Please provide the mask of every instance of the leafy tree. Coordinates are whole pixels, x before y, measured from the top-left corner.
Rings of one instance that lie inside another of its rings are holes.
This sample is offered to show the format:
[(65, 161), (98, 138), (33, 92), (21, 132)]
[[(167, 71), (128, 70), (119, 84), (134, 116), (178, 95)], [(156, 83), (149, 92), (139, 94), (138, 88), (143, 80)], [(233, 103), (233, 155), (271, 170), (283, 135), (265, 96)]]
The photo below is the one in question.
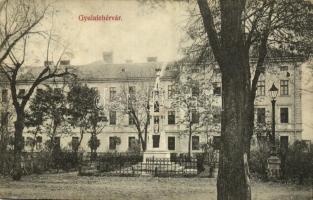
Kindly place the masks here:
[(105, 127), (107, 120), (103, 111), (103, 107), (101, 107), (93, 106), (89, 117), (89, 121), (90, 125), (89, 130), (88, 132), (91, 133), (91, 136), (89, 141), (88, 144), (91, 150), (92, 155), (96, 155), (96, 151), (97, 149), (100, 145), (100, 141), (101, 140), (97, 139), (97, 135), (100, 134), (104, 127)]
[[(214, 57), (221, 70), (223, 91), (222, 95), (223, 105), (221, 132), (221, 144), (218, 181), (217, 186), (218, 191), (217, 199), (251, 199), (251, 192), (247, 159), (250, 149), (250, 141), (253, 133), (254, 111), (254, 103), (257, 84), (259, 77), (265, 70), (264, 64), (269, 52), (284, 55), (309, 55), (312, 51), (312, 27), (309, 8), (312, 4), (302, 0), (284, 0), (268, 1), (264, 0), (252, 1), (241, 0), (237, 1), (225, 0), (215, 1), (197, 0), (197, 3), (201, 17), (199, 29), (193, 28), (190, 32), (197, 44), (200, 57), (207, 58)], [(250, 66), (250, 60), (252, 57), (256, 58), (256, 66)]]
[[(25, 126), (29, 128), (29, 132), (33, 135), (33, 142), (31, 146), (33, 151), (34, 146), (36, 146), (37, 142), (37, 138), (38, 134), (46, 134), (49, 138), (49, 142), (52, 143), (55, 137), (60, 134), (65, 134), (69, 133), (68, 123), (66, 123), (67, 106), (66, 108), (66, 98), (64, 92), (61, 88), (53, 88), (47, 85), (45, 90), (38, 90), (34, 98), (30, 100), (29, 110), (26, 114)], [(54, 149), (52, 144), (50, 146), (50, 150)]]
[(99, 95), (98, 91), (94, 88), (89, 88), (86, 84), (84, 85), (76, 82), (70, 86), (70, 90), (67, 97), (68, 102), (69, 106), (69, 122), (73, 128), (80, 128), (80, 139), (78, 145), (79, 147), (83, 138), (86, 133), (91, 133), (90, 147), (92, 152), (96, 152), (96, 150), (100, 144), (96, 146), (97, 142), (97, 135), (101, 132), (104, 127), (107, 120), (104, 114), (104, 110), (103, 106), (97, 104), (98, 99)]
[(91, 156), (93, 160), (96, 156), (96, 151), (97, 149), (100, 145), (100, 140), (96, 137), (98, 136), (93, 135), (89, 138), (91, 139), (88, 141), (88, 146), (90, 147), (91, 151)]

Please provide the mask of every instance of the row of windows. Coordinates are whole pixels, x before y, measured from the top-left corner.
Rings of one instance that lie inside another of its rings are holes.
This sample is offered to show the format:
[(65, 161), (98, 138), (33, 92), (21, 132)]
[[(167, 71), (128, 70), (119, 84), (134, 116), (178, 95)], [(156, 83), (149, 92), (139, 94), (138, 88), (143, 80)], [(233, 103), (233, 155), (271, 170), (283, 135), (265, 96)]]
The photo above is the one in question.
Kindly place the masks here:
[[(110, 87), (109, 90), (109, 97), (110, 101), (114, 101), (114, 98), (115, 100), (117, 94), (117, 90), (116, 87)], [(217, 96), (221, 95), (221, 84), (216, 82), (217, 83), (213, 83), (213, 91), (214, 95), (218, 95)], [(199, 96), (200, 94), (200, 92), (199, 83), (195, 83), (193, 87), (191, 89), (192, 96)], [(173, 98), (173, 97), (175, 93), (175, 85), (168, 85), (168, 98)], [(129, 86), (129, 95), (131, 96), (135, 94), (136, 92), (136, 87), (134, 86)]]
[[(289, 81), (287, 80), (280, 80), (280, 95), (289, 95)], [(257, 86), (257, 95), (260, 96), (265, 96), (266, 94), (265, 82), (263, 79), (262, 81), (258, 81)], [(213, 84), (213, 94), (216, 95), (221, 95), (221, 84), (217, 82)], [(195, 83), (195, 84), (191, 89), (192, 96), (199, 96), (200, 94), (199, 83)], [(114, 100), (117, 94), (117, 92), (116, 87), (110, 87), (109, 90), (109, 94), (110, 102)], [(168, 85), (168, 97), (171, 98), (173, 97), (175, 90), (175, 86), (173, 85)], [(2, 102), (7, 102), (8, 100), (8, 90), (3, 88), (2, 93)], [(129, 86), (129, 94), (133, 96), (136, 92), (136, 87), (134, 86)], [(23, 89), (19, 89), (18, 96), (20, 98), (24, 96), (27, 90)], [(61, 88), (57, 88), (55, 89), (59, 89)], [(42, 89), (38, 89), (38, 91), (40, 90)]]
[[(3, 94), (1, 94), (2, 96), (2, 102), (8, 102), (8, 89), (3, 89), (1, 93)], [(26, 90), (24, 89), (19, 89), (17, 95), (18, 98), (21, 98), (25, 96), (26, 94)], [(54, 88), (55, 91), (61, 92), (61, 88)], [(39, 88), (37, 89), (37, 93), (39, 93), (44, 90)]]
[[(200, 117), (200, 115), (198, 111), (196, 110), (192, 110), (191, 113), (191, 122), (195, 124), (199, 123)], [(176, 115), (175, 111), (168, 111), (168, 123), (169, 125), (173, 125), (176, 124)], [(117, 116), (116, 111), (110, 111), (109, 114), (109, 124), (112, 125), (116, 125), (117, 123)], [(220, 114), (214, 114), (213, 117), (213, 123), (219, 123), (221, 119), (221, 118)], [(130, 114), (129, 116), (129, 125), (134, 125), (135, 123), (134, 119)], [(154, 124), (158, 124), (159, 122), (159, 120), (156, 116), (154, 119)]]
[[(176, 150), (176, 137), (174, 136), (168, 136), (168, 140), (167, 146), (168, 150)], [(115, 137), (109, 137), (109, 150), (116, 150), (118, 144), (116, 139), (117, 137), (120, 142), (122, 140), (118, 137), (114, 136)], [(198, 136), (192, 136), (192, 150), (200, 150), (200, 137)], [(132, 149), (137, 145), (137, 141), (135, 137), (131, 136), (129, 137), (128, 138), (128, 149)], [(288, 136), (281, 136), (280, 139), (280, 146), (287, 149), (288, 145)], [(161, 135), (154, 135), (152, 136), (153, 144), (153, 148), (159, 148), (160, 136)], [(220, 149), (220, 136), (214, 136), (213, 139), (213, 145), (214, 149)], [(76, 151), (78, 148), (79, 141), (79, 137), (72, 137), (72, 150)], [(54, 136), (53, 141), (54, 148), (60, 148), (60, 137), (55, 137)], [(42, 137), (37, 135), (36, 139), (36, 143), (40, 146), (42, 143)], [(26, 144), (29, 144), (34, 141), (32, 138), (28, 137), (26, 139)], [(23, 136), (23, 148), (25, 145), (25, 139)]]
[[(114, 136), (115, 137), (109, 137), (109, 150), (115, 150), (117, 149), (117, 145), (121, 144), (116, 141), (121, 141), (122, 140), (118, 137)], [(192, 136), (192, 150), (200, 150), (200, 140), (199, 136)], [(168, 139), (168, 150), (176, 150), (176, 137), (174, 136), (169, 136)], [(128, 138), (128, 148), (130, 149), (135, 148), (136, 144), (137, 146), (137, 141), (135, 137), (131, 136), (129, 137)], [(153, 148), (159, 148), (160, 139), (160, 135), (154, 135), (152, 136), (153, 144)], [(78, 148), (79, 141), (79, 137), (72, 137), (71, 146), (72, 146), (72, 150), (77, 150)], [(54, 148), (60, 148), (60, 137), (54, 137), (53, 140), (53, 144)], [(42, 142), (42, 137), (37, 135), (36, 140), (37, 145), (40, 145)], [(26, 139), (26, 144), (30, 144), (31, 141), (35, 141), (32, 138), (28, 137)], [(25, 146), (25, 140), (23, 136), (23, 146)]]
[[(283, 96), (289, 95), (289, 81), (287, 80), (280, 80), (280, 95)], [(260, 96), (265, 96), (266, 94), (265, 82), (264, 80), (262, 81), (258, 81), (257, 86), (257, 95)]]
[[(280, 110), (280, 123), (289, 123), (289, 111), (288, 107), (281, 107)], [(264, 125), (266, 117), (266, 112), (265, 108), (258, 108), (256, 109), (257, 115), (257, 123), (263, 123)]]
[[(168, 150), (176, 150), (176, 137), (174, 136), (169, 136), (168, 139)], [(192, 150), (200, 150), (200, 141), (199, 136), (192, 136)], [(152, 142), (153, 148), (159, 148), (160, 146), (160, 135), (152, 135)], [(116, 140), (115, 138), (117, 137), (109, 137), (109, 150), (116, 150), (117, 146)], [(128, 137), (128, 148), (131, 149), (136, 145), (136, 138), (134, 137)]]

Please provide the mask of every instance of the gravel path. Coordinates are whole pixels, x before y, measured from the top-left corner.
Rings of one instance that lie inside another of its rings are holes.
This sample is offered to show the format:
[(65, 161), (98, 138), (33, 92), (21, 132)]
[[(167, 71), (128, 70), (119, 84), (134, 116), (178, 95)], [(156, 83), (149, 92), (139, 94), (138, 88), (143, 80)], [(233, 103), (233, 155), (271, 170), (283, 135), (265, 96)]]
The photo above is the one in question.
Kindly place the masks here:
[[(216, 180), (205, 178), (164, 178), (142, 177), (81, 177), (74, 173), (65, 173), (63, 174), (53, 174), (35, 175), (23, 177), (22, 181), (16, 182), (12, 181), (8, 178), (0, 178), (0, 198), (22, 198), (45, 199), (94, 199), (117, 200), (133, 200), (137, 199), (142, 200), (179, 200), (183, 199), (190, 200), (216, 200)], [(313, 200), (312, 188), (307, 186), (299, 187), (301, 186), (279, 184), (275, 183), (256, 183), (254, 182), (252, 186), (253, 196), (253, 200)]]

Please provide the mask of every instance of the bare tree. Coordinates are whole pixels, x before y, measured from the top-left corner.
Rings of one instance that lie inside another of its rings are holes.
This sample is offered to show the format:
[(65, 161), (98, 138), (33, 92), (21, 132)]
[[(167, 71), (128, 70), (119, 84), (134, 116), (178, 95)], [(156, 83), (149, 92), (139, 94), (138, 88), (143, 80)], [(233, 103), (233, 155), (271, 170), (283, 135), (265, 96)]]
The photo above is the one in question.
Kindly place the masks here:
[[(1, 47), (0, 68), (9, 83), (9, 87), (11, 92), (12, 102), (15, 110), (16, 118), (14, 125), (14, 162), (12, 178), (15, 180), (20, 180), (22, 175), (21, 164), (21, 154), (23, 146), (23, 132), (25, 125), (25, 108), (37, 86), (47, 80), (59, 77), (63, 77), (69, 74), (66, 69), (60, 67), (60, 61), (65, 52), (65, 49), (55, 64), (53, 62), (49, 62), (50, 55), (49, 55), (51, 43), (54, 41), (52, 31), (45, 33), (36, 29), (45, 16), (49, 7), (48, 5), (40, 6), (34, 1), (19, 0), (15, 1), (5, 1), (1, 6), (1, 16), (5, 19), (0, 27), (1, 33)], [(18, 95), (17, 90), (17, 84), (22, 77), (22, 70), (25, 66), (26, 53), (28, 49), (27, 45), (31, 38), (34, 34), (45, 35), (48, 41), (47, 56), (45, 65), (38, 74), (34, 73), (32, 78), (30, 78), (30, 87), (23, 96)]]
[(214, 84), (218, 84), (218, 82), (214, 82), (213, 77), (216, 77), (216, 73), (213, 72), (212, 68), (207, 67), (199, 65), (194, 66), (184, 62), (179, 62), (178, 66), (175, 68), (179, 69), (179, 74), (175, 81), (173, 85), (174, 89), (171, 96), (171, 107), (179, 111), (181, 111), (176, 124), (180, 124), (186, 127), (186, 131), (188, 134), (188, 156), (191, 157), (192, 141), (192, 135), (195, 133), (199, 133), (209, 131), (208, 128), (210, 125), (212, 129), (212, 127), (220, 124), (219, 120), (214, 118), (219, 118), (219, 110), (220, 88), (214, 88)]
[(138, 134), (138, 138), (141, 145), (143, 151), (145, 151), (147, 147), (147, 139), (148, 129), (150, 122), (150, 104), (152, 101), (152, 94), (153, 84), (145, 82), (137, 82), (133, 84), (127, 83), (121, 87), (121, 91), (114, 96), (111, 96), (109, 108), (111, 110), (115, 110), (121, 112), (123, 115), (128, 117), (130, 125), (134, 125), (136, 129)]
[(0, 65), (7, 58), (15, 46), (27, 36), (33, 34), (40, 32), (34, 30), (37, 25), (41, 22), (45, 15), (49, 7), (50, 6), (43, 6), (39, 5), (33, 0), (15, 0), (11, 1), (5, 0), (0, 3), (0, 49)]

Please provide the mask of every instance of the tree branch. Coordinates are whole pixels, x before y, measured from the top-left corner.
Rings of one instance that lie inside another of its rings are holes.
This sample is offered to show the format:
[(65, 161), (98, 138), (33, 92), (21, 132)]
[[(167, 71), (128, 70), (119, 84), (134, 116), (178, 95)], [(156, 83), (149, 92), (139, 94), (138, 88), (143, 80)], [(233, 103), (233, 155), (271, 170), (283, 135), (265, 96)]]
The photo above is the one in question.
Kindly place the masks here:
[(203, 24), (209, 39), (210, 44), (212, 48), (215, 58), (219, 64), (222, 64), (223, 62), (221, 54), (222, 54), (221, 49), (221, 47), (217, 32), (214, 25), (213, 16), (209, 7), (208, 4), (207, 0), (197, 0), (197, 1), (200, 11), (203, 20)]

